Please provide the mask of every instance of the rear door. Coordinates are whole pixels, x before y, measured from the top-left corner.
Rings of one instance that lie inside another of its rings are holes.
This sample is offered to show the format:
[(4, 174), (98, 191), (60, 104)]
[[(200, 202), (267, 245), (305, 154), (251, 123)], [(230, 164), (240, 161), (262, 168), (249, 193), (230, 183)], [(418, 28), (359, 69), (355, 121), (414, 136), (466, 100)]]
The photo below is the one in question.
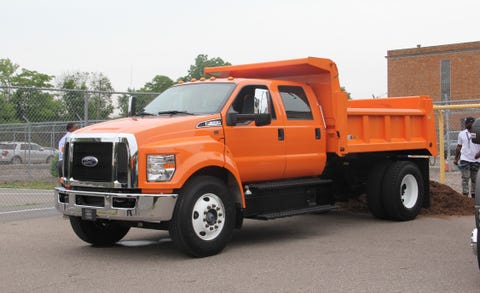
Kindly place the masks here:
[(326, 148), (325, 127), (324, 122), (320, 108), (315, 99), (308, 100), (307, 95), (314, 95), (310, 88), (294, 85), (285, 85), (279, 84), (277, 88), (280, 96), (286, 117), (285, 126), (286, 160), (286, 166), (284, 176), (290, 178), (320, 175), (323, 171), (326, 161)]

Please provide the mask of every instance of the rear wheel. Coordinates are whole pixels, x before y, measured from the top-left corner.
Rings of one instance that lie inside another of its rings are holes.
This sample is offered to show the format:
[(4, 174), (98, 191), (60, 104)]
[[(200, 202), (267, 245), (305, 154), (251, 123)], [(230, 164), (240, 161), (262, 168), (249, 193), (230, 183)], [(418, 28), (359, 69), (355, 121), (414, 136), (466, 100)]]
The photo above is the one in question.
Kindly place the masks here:
[(201, 176), (191, 179), (181, 191), (179, 196), (169, 230), (171, 238), (178, 247), (190, 255), (197, 257), (203, 257), (213, 255), (219, 253), (226, 245), (230, 241), (235, 223), (235, 211), (234, 204), (226, 186), (222, 181), (217, 178), (209, 176)]
[[(479, 240), (478, 235), (477, 233), (476, 245), (477, 253), (477, 263), (480, 270), (480, 244), (478, 240)], [(477, 232), (478, 234), (478, 229)]]
[(22, 159), (20, 157), (16, 156), (12, 158), (11, 163), (14, 164), (20, 164), (22, 163)]
[(382, 161), (374, 165), (374, 166), (370, 171), (368, 176), (367, 187), (367, 193), (366, 191), (367, 199), (367, 204), (368, 208), (372, 215), (380, 219), (387, 219), (389, 218), (385, 210), (382, 197), (382, 184), (386, 170), (389, 166), (390, 162), (386, 161)]
[(383, 194), (382, 197), (385, 210), (389, 217), (394, 220), (403, 221), (413, 220), (418, 214), (422, 205), (424, 193), (424, 181), (420, 170), (414, 163), (407, 161), (398, 161), (392, 163), (387, 169), (383, 180), (382, 187)]
[(106, 222), (98, 221), (89, 221), (83, 220), (78, 217), (70, 217), (70, 222), (73, 229), (77, 236), (84, 241), (93, 245), (100, 246), (110, 246), (121, 240), (129, 231), (130, 227), (121, 225), (117, 223), (113, 222), (105, 221)]

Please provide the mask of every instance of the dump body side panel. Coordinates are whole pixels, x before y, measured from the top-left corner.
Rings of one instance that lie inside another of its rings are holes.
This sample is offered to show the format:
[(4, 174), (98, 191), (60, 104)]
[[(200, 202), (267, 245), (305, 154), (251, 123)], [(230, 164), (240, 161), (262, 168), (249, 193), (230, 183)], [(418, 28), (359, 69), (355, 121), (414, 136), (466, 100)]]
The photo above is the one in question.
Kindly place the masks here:
[(408, 97), (362, 100), (352, 100), (348, 101), (347, 115), (348, 119), (347, 125), (348, 141), (348, 153), (374, 152), (408, 150), (426, 150), (425, 155), (437, 156), (437, 146), (436, 142), (433, 107), (431, 99), (425, 96), (417, 96), (415, 97)]

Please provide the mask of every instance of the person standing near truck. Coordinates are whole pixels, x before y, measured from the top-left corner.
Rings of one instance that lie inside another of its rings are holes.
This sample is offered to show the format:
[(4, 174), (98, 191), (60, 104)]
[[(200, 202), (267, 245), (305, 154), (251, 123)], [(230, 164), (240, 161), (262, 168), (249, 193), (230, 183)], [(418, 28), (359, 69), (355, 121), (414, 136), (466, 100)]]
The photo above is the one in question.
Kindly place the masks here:
[[(462, 194), (469, 197), (469, 189), (471, 192), (471, 197), (475, 199), (475, 188), (476, 178), (480, 165), (480, 144), (472, 143), (472, 135), (474, 135), (472, 128), (475, 118), (471, 117), (467, 117), (465, 120), (465, 130), (461, 131), (458, 136), (458, 144), (456, 150), (455, 158), (453, 163), (458, 166), (461, 172), (462, 184)], [(471, 182), (471, 189), (469, 185), (470, 180)]]
[(67, 124), (66, 128), (67, 132), (60, 140), (58, 146), (59, 156), (57, 164), (57, 170), (59, 179), (60, 181), (63, 174), (63, 169), (62, 167), (63, 165), (64, 147), (67, 139), (72, 133), (73, 132), (78, 129), (77, 125), (76, 124), (71, 122)]

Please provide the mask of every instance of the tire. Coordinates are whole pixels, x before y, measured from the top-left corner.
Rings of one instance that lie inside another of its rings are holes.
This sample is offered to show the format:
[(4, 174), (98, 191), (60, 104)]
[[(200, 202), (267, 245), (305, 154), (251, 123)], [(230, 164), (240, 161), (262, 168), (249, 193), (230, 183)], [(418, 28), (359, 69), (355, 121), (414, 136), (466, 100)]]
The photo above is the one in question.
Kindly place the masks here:
[(121, 225), (117, 223), (113, 222), (87, 221), (82, 219), (78, 217), (70, 217), (70, 222), (73, 229), (76, 235), (82, 240), (95, 246), (110, 246), (121, 240), (129, 231), (130, 227)]
[(195, 257), (204, 257), (214, 255), (223, 250), (226, 245), (231, 239), (235, 222), (235, 210), (234, 203), (224, 183), (216, 177), (206, 176), (199, 176), (193, 178), (181, 189), (170, 225), (169, 230), (170, 236), (177, 247), (188, 254)]
[(389, 167), (390, 162), (386, 161), (382, 161), (374, 165), (374, 166), (370, 171), (368, 175), (367, 186), (367, 193), (366, 191), (367, 199), (367, 205), (369, 210), (374, 217), (381, 219), (389, 219), (384, 207), (382, 195), (382, 182), (383, 182), (386, 169)]
[(478, 269), (480, 269), (480, 243), (478, 242), (480, 239), (480, 232), (479, 234), (477, 229), (477, 257)]
[(382, 188), (383, 195), (382, 196), (385, 210), (390, 219), (400, 221), (406, 221), (413, 220), (418, 214), (422, 205), (424, 194), (424, 181), (420, 170), (414, 163), (407, 161), (398, 161), (392, 163), (387, 169), (383, 179)]
[(52, 162), (53, 158), (53, 156), (48, 156), (46, 160), (46, 163), (49, 164)]
[(22, 163), (22, 159), (20, 157), (16, 156), (12, 158), (11, 163), (12, 164), (20, 164)]

